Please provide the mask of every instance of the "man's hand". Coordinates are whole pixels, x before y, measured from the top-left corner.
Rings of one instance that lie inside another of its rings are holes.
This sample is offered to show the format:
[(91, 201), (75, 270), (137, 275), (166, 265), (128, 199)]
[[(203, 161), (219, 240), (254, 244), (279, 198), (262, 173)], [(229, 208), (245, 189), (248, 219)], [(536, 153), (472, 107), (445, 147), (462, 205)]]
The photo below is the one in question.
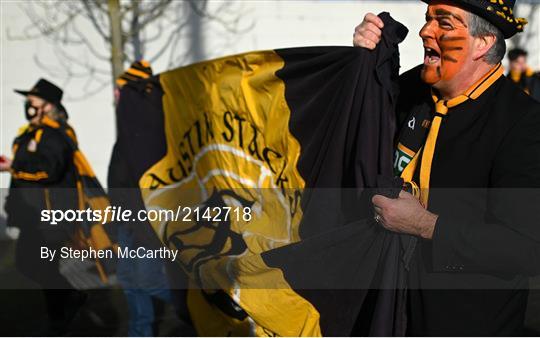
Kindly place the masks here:
[(413, 195), (405, 191), (401, 191), (397, 199), (392, 199), (379, 195), (375, 195), (372, 200), (378, 221), (382, 226), (391, 231), (419, 236), (426, 239), (432, 239), (435, 226), (438, 216), (426, 210)]
[(9, 171), (11, 168), (12, 161), (10, 159), (3, 155), (0, 155), (0, 172)]
[(363, 47), (371, 50), (375, 49), (376, 45), (380, 42), (382, 31), (384, 24), (382, 20), (379, 17), (372, 13), (367, 13), (364, 18), (363, 22), (355, 28), (355, 32), (353, 36), (353, 45), (357, 47)]

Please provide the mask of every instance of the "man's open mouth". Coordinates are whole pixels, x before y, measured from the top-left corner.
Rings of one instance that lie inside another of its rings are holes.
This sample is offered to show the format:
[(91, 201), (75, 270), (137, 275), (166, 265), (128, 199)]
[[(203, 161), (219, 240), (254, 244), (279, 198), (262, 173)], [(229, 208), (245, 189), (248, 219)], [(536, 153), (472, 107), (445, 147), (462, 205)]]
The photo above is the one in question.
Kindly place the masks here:
[(432, 48), (428, 47), (424, 47), (425, 53), (424, 60), (424, 64), (427, 65), (432, 65), (437, 64), (440, 60), (440, 54)]

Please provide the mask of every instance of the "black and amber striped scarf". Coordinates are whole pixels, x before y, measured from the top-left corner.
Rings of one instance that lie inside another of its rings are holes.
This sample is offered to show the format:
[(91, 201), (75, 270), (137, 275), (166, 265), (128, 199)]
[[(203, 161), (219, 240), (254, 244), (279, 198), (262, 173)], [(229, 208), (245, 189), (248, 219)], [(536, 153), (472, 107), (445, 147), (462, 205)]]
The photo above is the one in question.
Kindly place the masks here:
[[(78, 142), (73, 128), (68, 124), (61, 121), (57, 121), (45, 116), (42, 120), (42, 124), (60, 131), (71, 148), (73, 155), (73, 162), (76, 169), (76, 182), (78, 210), (105, 210), (110, 204), (109, 200), (105, 191), (101, 185), (88, 161), (78, 147)], [(81, 248), (91, 248), (97, 250), (113, 249), (116, 253), (117, 244), (114, 239), (116, 237), (112, 222), (108, 219), (104, 224), (97, 222), (79, 222), (72, 243), (73, 246)], [(96, 260), (96, 264), (97, 270), (101, 279), (105, 284), (108, 280), (108, 273), (112, 270), (110, 262)]]

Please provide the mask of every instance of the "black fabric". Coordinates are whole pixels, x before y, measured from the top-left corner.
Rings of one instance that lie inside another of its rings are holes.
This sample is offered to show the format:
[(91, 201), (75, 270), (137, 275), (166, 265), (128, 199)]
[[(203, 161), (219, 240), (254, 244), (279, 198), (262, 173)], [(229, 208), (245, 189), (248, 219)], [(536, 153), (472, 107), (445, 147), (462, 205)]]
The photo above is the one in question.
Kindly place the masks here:
[[(159, 77), (155, 76), (147, 80), (142, 80), (126, 84), (121, 91), (121, 98), (116, 111), (118, 134), (116, 145), (118, 151), (125, 160), (127, 165), (130, 169), (132, 181), (138, 186), (138, 180), (146, 170), (165, 155), (167, 150), (165, 136), (162, 103), (163, 92), (159, 83)], [(132, 102), (138, 102), (134, 106)]]
[[(285, 61), (285, 67), (276, 74), (286, 83), (285, 95), (291, 111), (290, 130), (300, 143), (302, 150), (297, 166), (306, 183), (307, 192), (302, 197), (303, 218), (300, 226), (301, 242), (264, 253), (263, 258), (268, 265), (281, 268), (289, 284), (301, 295), (312, 303), (322, 315), (320, 321), (323, 334), (331, 336), (362, 335), (399, 335), (404, 333), (403, 313), (404, 303), (404, 277), (401, 261), (402, 250), (399, 236), (386, 231), (372, 220), (372, 209), (370, 199), (376, 187), (389, 188), (380, 192), (395, 198), (401, 189), (401, 181), (392, 181), (392, 160), (395, 125), (395, 106), (397, 102), (399, 58), (397, 46), (407, 34), (407, 29), (384, 12), (380, 17), (385, 23), (382, 41), (374, 51), (357, 48), (334, 47), (331, 51), (327, 48), (276, 50)], [(356, 321), (362, 308), (362, 317)]]
[[(138, 182), (143, 173), (166, 154), (166, 145), (162, 105), (163, 92), (160, 87), (158, 76), (147, 79), (128, 83), (122, 89), (120, 95), (121, 99), (116, 110), (117, 126), (117, 140), (113, 148), (108, 174), (108, 192), (113, 204), (125, 207), (130, 210), (146, 210), (141, 195), (134, 190), (139, 188)], [(125, 223), (121, 226), (129, 228), (133, 234), (135, 244), (151, 248), (158, 248), (162, 245), (148, 222), (139, 221)], [(129, 104), (135, 100), (139, 103), (135, 105)]]
[[(540, 102), (540, 73), (535, 73), (531, 75), (527, 76), (526, 72), (524, 72), (516, 83), (519, 87), (526, 91), (529, 95), (537, 101)], [(509, 73), (507, 76), (510, 78)]]
[(41, 259), (41, 247), (45, 246), (52, 250), (60, 250), (70, 239), (68, 233), (59, 227), (52, 227), (46, 230), (38, 228), (30, 228), (27, 226), (22, 228), (16, 244), (15, 261), (17, 269), (25, 276), (41, 286), (45, 289), (72, 289), (71, 285), (64, 276), (60, 274), (59, 267), (60, 258), (56, 257), (52, 261), (48, 259)]
[[(449, 109), (447, 116), (442, 122), (438, 137), (431, 170), (429, 210), (439, 215), (432, 241), (420, 241), (412, 263), (409, 283), (412, 290), (410, 294), (410, 318), (409, 335), (513, 335), (521, 333), (526, 305), (527, 276), (540, 274), (540, 216), (535, 211), (540, 200), (540, 145), (540, 106), (507, 78), (501, 77), (478, 98)], [(421, 82), (419, 66), (402, 76), (398, 113), (405, 129), (407, 118), (420, 105), (433, 103), (426, 95), (430, 88)]]
[[(402, 41), (408, 32), (404, 26), (394, 21), (386, 12), (380, 18), (387, 23), (381, 42), (375, 51), (348, 47), (318, 47), (275, 50), (285, 60), (285, 66), (275, 74), (286, 83), (285, 96), (292, 113), (289, 125), (291, 132), (300, 143), (302, 152), (297, 166), (306, 183), (306, 189), (315, 188), (321, 189), (302, 195), (302, 205), (304, 214), (300, 228), (301, 237), (306, 238), (327, 230), (328, 224), (342, 225), (352, 215), (345, 215), (339, 209), (350, 202), (349, 211), (358, 209), (356, 202), (363, 188), (377, 188), (377, 178), (380, 174), (391, 176), (392, 168), (392, 152), (395, 123), (393, 114), (398, 94), (397, 82), (399, 66), (398, 43)], [(325, 188), (354, 188), (356, 196), (336, 196), (343, 193), (336, 189)], [(317, 210), (326, 210), (322, 214)]]
[[(74, 295), (81, 297), (81, 293), (75, 290), (59, 270), (59, 254), (53, 260), (41, 259), (41, 247), (45, 246), (53, 250), (58, 250), (69, 242), (72, 227), (65, 223), (51, 225), (40, 222), (40, 212), (48, 207), (64, 210), (77, 208), (76, 180), (71, 148), (59, 131), (46, 126), (28, 130), (13, 141), (17, 146), (12, 165), (13, 171), (31, 174), (41, 171), (46, 173), (48, 177), (35, 181), (12, 178), (8, 195), (6, 199), (5, 209), (8, 216), (7, 225), (20, 228), (15, 253), (15, 266), (19, 272), (41, 287), (45, 297), (46, 309), (49, 319), (49, 326), (47, 334), (56, 335), (64, 334), (77, 311), (82, 304), (82, 300), (74, 299)], [(42, 130), (42, 135), (36, 147), (30, 145), (35, 139), (37, 130)]]
[[(45, 126), (24, 133), (15, 139), (14, 144), (18, 145), (17, 151), (14, 155), (14, 159), (12, 165), (12, 169), (17, 172), (23, 172), (33, 174), (39, 172), (45, 172), (47, 177), (39, 180), (40, 184), (49, 183), (63, 184), (61, 181), (68, 179), (66, 175), (70, 160), (71, 152), (69, 145), (63, 138), (59, 132), (49, 127)], [(42, 135), (39, 141), (35, 140), (37, 131), (42, 130)], [(21, 181), (29, 182), (26, 179)], [(35, 148), (31, 143), (35, 144)]]
[[(38, 172), (45, 172), (47, 177), (35, 181), (12, 177), (11, 183), (5, 207), (8, 218), (7, 222), (9, 226), (19, 227), (21, 231), (18, 239), (15, 259), (17, 268), (25, 275), (45, 288), (71, 288), (69, 284), (59, 272), (57, 258), (52, 262), (40, 259), (40, 247), (45, 246), (58, 249), (68, 241), (71, 228), (64, 222), (57, 225), (51, 225), (41, 222), (41, 211), (48, 208), (65, 210), (77, 208), (75, 186), (75, 170), (72, 163), (70, 147), (58, 131), (46, 126), (42, 126), (25, 132), (15, 139), (16, 151), (13, 159), (12, 168), (16, 173), (34, 174)], [(43, 133), (38, 143), (36, 140), (36, 133), (39, 129)]]
[[(130, 82), (123, 86), (120, 95), (121, 99), (116, 110), (117, 140), (113, 148), (108, 170), (108, 194), (112, 204), (134, 211), (146, 210), (139, 191), (138, 181), (143, 173), (166, 154), (166, 148), (162, 104), (163, 91), (159, 85), (159, 77), (154, 77), (146, 80)], [(183, 271), (179, 269), (176, 263), (168, 260), (164, 260), (169, 285), (174, 285), (174, 289), (170, 291), (175, 301), (173, 303), (178, 314), (186, 323), (190, 323), (186, 302), (187, 277)], [(138, 221), (122, 223), (121, 227), (126, 227), (133, 236), (133, 246), (143, 246), (148, 249), (159, 248), (162, 244), (148, 222)], [(129, 103), (134, 101), (139, 103), (136, 106)]]
[[(320, 321), (323, 335), (334, 336), (391, 336), (404, 334), (406, 322), (405, 313), (405, 254), (406, 248), (402, 249), (400, 238), (405, 244), (407, 239), (387, 231), (370, 219), (358, 220), (290, 245), (263, 253), (262, 257), (269, 266), (281, 268), (287, 281), (297, 292), (312, 303), (321, 315)], [(381, 179), (376, 193), (392, 198), (397, 198), (402, 187), (402, 179)]]
[[(159, 85), (159, 79), (155, 77), (147, 80), (142, 80), (134, 82), (130, 82), (123, 87), (120, 94), (121, 99), (116, 110), (117, 126), (117, 140), (113, 148), (108, 173), (108, 193), (113, 204), (136, 212), (145, 208), (142, 198), (138, 192), (138, 182), (143, 173), (166, 154), (166, 146), (162, 106), (161, 100), (163, 93)], [(148, 222), (140, 221), (122, 223), (134, 236), (134, 245), (144, 246), (148, 248), (158, 248), (162, 245)], [(136, 97), (137, 105), (129, 104)]]
[[(16, 173), (35, 174), (42, 171), (48, 176), (37, 180), (30, 180), (19, 178), (12, 178), (8, 195), (6, 199), (5, 209), (8, 216), (8, 225), (22, 228), (26, 227), (35, 228), (40, 226), (40, 214), (41, 210), (47, 209), (47, 205), (54, 209), (64, 210), (77, 208), (76, 199), (76, 182), (75, 169), (73, 164), (71, 148), (59, 131), (45, 126), (25, 132), (15, 139), (17, 149), (13, 159), (12, 168)], [(43, 131), (39, 143), (35, 139), (37, 130)]]
[[(321, 315), (320, 322), (323, 334), (340, 336), (363, 333), (378, 335), (404, 334), (404, 293), (394, 289), (403, 288), (404, 278), (402, 259), (404, 251), (400, 236), (386, 231), (379, 225), (374, 223), (370, 199), (374, 189), (384, 182), (384, 192), (395, 197), (401, 188), (401, 182), (392, 180), (393, 174), (392, 158), (395, 126), (395, 109), (398, 93), (399, 56), (397, 46), (405, 37), (408, 30), (385, 13), (380, 16), (386, 22), (382, 41), (374, 51), (350, 47), (311, 47), (275, 50), (284, 62), (284, 67), (275, 73), (285, 83), (285, 96), (291, 115), (288, 128), (300, 144), (301, 152), (297, 168), (307, 185), (302, 199), (303, 217), (300, 227), (301, 242), (266, 252), (262, 256), (267, 265), (280, 267), (291, 286), (317, 308)], [(135, 183), (144, 172), (165, 155), (166, 149), (163, 121), (162, 93), (157, 76), (148, 80), (126, 85), (122, 91), (118, 111), (119, 139), (116, 147), (125, 160)], [(364, 322), (356, 322), (363, 304), (369, 319)], [(384, 286), (388, 292), (368, 291)], [(370, 298), (370, 303), (363, 303), (366, 296)]]

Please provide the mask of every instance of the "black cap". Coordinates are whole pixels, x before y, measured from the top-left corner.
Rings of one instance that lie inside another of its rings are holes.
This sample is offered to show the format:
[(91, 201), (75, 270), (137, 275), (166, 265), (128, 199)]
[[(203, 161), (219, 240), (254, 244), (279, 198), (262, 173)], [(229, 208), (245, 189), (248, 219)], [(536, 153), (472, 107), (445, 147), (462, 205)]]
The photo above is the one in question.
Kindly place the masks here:
[(25, 96), (29, 95), (33, 95), (41, 98), (50, 103), (54, 104), (61, 110), (67, 113), (61, 102), (63, 95), (63, 90), (54, 84), (45, 79), (41, 78), (30, 90), (13, 90), (17, 93), (21, 94)]
[[(524, 27), (527, 23), (526, 19), (513, 17), (513, 9), (515, 4), (515, 0), (448, 0), (447, 3), (455, 5), (473, 13), (487, 20), (501, 31), (506, 39), (510, 38), (518, 32), (522, 32)], [(434, 0), (421, 0), (429, 4)]]

